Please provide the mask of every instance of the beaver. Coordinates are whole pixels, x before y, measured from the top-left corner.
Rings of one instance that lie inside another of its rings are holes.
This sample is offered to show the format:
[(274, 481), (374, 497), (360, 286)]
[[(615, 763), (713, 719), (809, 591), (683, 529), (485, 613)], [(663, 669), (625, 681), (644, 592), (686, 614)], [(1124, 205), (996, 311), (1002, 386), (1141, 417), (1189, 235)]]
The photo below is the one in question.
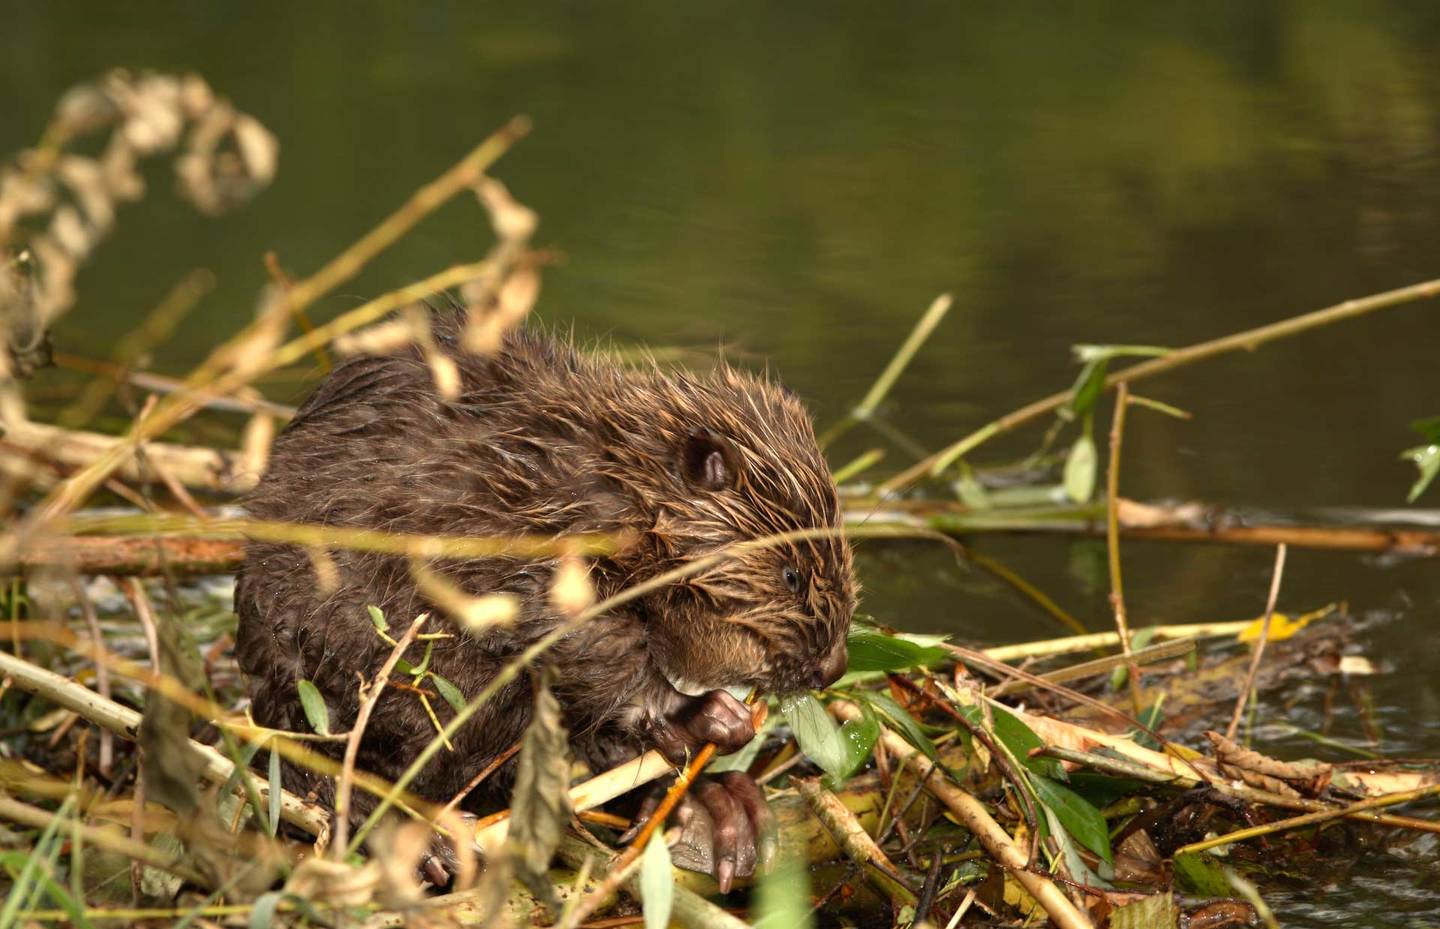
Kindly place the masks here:
[[(587, 565), (596, 596), (602, 599), (733, 543), (798, 530), (829, 529), (770, 547), (755, 546), (586, 622), (547, 651), (554, 693), (575, 753), (598, 772), (654, 746), (677, 764), (706, 741), (733, 752), (754, 737), (749, 711), (727, 689), (746, 687), (781, 695), (829, 685), (846, 670), (846, 635), (856, 601), (851, 549), (841, 534), (837, 493), (803, 404), (783, 385), (720, 363), (708, 374), (667, 371), (652, 363), (629, 367), (529, 325), (511, 332), (495, 355), (477, 356), (459, 347), (460, 315), (452, 309), (431, 309), (434, 342), (457, 365), (461, 387), (453, 400), (442, 396), (419, 349), (351, 358), (328, 374), (275, 441), (267, 472), (244, 504), (253, 518), (397, 532), (474, 537), (624, 535), (632, 541)], [(372, 680), (392, 649), (376, 632), (366, 608), (375, 606), (396, 623), (445, 612), (421, 592), (405, 557), (368, 551), (334, 550), (330, 583), (321, 584), (309, 554), (299, 546), (251, 539), (236, 583), (237, 653), (260, 725), (307, 732), (296, 682), (310, 680), (323, 696), (333, 728), (349, 728), (359, 710), (358, 679)], [(522, 650), (565, 620), (549, 596), (561, 558), (508, 556), (432, 562), (429, 566), (471, 596), (508, 591), (519, 603), (517, 620), (472, 635), (447, 618), (452, 637), (433, 642), (429, 667), (471, 698)], [(445, 803), (522, 735), (533, 711), (532, 681), (519, 674), (466, 723), (410, 785), (416, 794)], [(696, 786), (692, 794), (714, 821), (713, 870), (723, 888), (764, 859), (772, 821), (759, 788), (746, 775), (730, 773)], [(415, 694), (391, 686), (381, 696), (360, 744), (359, 767), (394, 780), (436, 734)], [(512, 761), (461, 806), (474, 812), (500, 801), (513, 778)], [(287, 766), (286, 786), (332, 804), (333, 782)], [(353, 816), (365, 817), (375, 802), (362, 792), (355, 797)], [(438, 699), (433, 706), (445, 722), (450, 708)], [(415, 665), (423, 650), (416, 644), (406, 656)]]

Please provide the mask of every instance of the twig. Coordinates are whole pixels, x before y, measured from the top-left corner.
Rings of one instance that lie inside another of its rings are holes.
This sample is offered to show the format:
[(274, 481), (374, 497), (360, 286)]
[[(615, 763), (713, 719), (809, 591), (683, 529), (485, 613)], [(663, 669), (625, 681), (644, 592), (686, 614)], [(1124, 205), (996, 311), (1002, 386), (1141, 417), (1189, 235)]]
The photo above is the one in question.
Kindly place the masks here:
[(1244, 685), (1240, 691), (1226, 734), (1227, 738), (1234, 740), (1248, 698), (1253, 687), (1268, 638), (1284, 571), (1287, 549), (1285, 544), (1277, 546), (1275, 563), (1260, 635), (1256, 643)]
[[(127, 857), (137, 864), (143, 864), (169, 872), (201, 887), (208, 883), (202, 875), (142, 842), (123, 837), (110, 830), (77, 823), (71, 826), (90, 844)], [(55, 814), (0, 794), (0, 817), (33, 828), (44, 829), (56, 819)]]
[(487, 765), (479, 772), (458, 792), (452, 797), (440, 811), (440, 815), (445, 815), (452, 811), (484, 781), (519, 752), (522, 742), (518, 739), (513, 745)]
[(1182, 854), (1193, 853), (1299, 827), (1346, 817), (1353, 813), (1409, 802), (1440, 793), (1440, 785), (1431, 785), (1419, 789), (1369, 798), (1339, 808), (1310, 813), (1236, 831), (1190, 844), (1177, 849), (1171, 857), (1177, 857)]
[(896, 907), (916, 904), (919, 895), (908, 886), (896, 867), (876, 842), (864, 829), (851, 811), (832, 793), (821, 786), (817, 778), (793, 778), (792, 782), (809, 805), (811, 810), (845, 855), (860, 866), (863, 874)]
[(1140, 693), (1139, 667), (1133, 658), (1123, 587), (1118, 526), (1119, 474), (1125, 415), (1129, 400), (1129, 382), (1122, 381), (1118, 384), (1109, 443), (1109, 466), (1107, 470), (1106, 499), (1107, 521), (1107, 550), (1111, 587), (1110, 598), (1121, 649), (1126, 661), (1129, 687), (1134, 715), (1138, 718), (1143, 712)]
[(950, 294), (941, 294), (930, 305), (860, 403), (841, 420), (819, 437), (819, 444), (824, 447), (838, 438), (857, 423), (868, 421), (915, 355), (946, 314), (953, 302)]
[[(1292, 522), (1257, 525), (1249, 516), (1239, 518), (1192, 502), (1166, 508), (1122, 499), (1119, 516), (1122, 539), (1271, 546), (1280, 543), (1311, 549), (1394, 553), (1426, 558), (1440, 555), (1440, 532), (1375, 526), (1296, 525)], [(889, 501), (877, 510), (872, 499), (845, 501), (842, 513), (848, 527), (883, 526), (926, 528), (955, 536), (983, 533), (1016, 533), (1104, 535), (1105, 506), (1085, 505), (975, 509), (944, 500)]]
[(342, 862), (345, 856), (349, 829), (349, 811), (356, 761), (361, 740), (373, 710), (386, 685), (390, 674), (407, 648), (413, 643), (429, 616), (423, 612), (415, 618), (394, 647), (369, 687), (362, 685), (361, 703), (347, 740), (335, 793), (334, 857)]
[[(1105, 385), (1112, 388), (1122, 382), (1133, 383), (1220, 355), (1238, 351), (1253, 351), (1268, 343), (1375, 311), (1440, 295), (1440, 279), (1436, 279), (1348, 301), (1302, 315), (1172, 351), (1163, 356), (1132, 365), (1108, 376)], [(1059, 409), (1071, 400), (1074, 391), (1066, 390), (1041, 399), (1001, 417), (885, 482), (879, 489), (882, 495), (894, 493), (929, 475), (937, 475), (954, 462), (990, 439)]]
[[(71, 576), (71, 586), (86, 624), (90, 636), (98, 649), (103, 646), (103, 636), (95, 609), (78, 578)], [(110, 776), (114, 755), (114, 734), (104, 727), (100, 727), (99, 750), (99, 771), (106, 776)], [(103, 661), (95, 661), (96, 687), (100, 696), (106, 700), (111, 700), (109, 668)]]
[[(141, 722), (141, 714), (105, 698), (74, 681), (32, 664), (7, 652), (0, 651), (0, 671), (20, 688), (43, 697), (130, 741), (136, 740)], [(328, 817), (323, 811), (291, 794), (282, 791), (282, 818), (318, 836), (328, 832)], [(212, 748), (190, 740), (187, 749), (203, 762), (205, 778), (215, 784), (225, 783), (236, 768), (233, 762)], [(268, 794), (269, 785), (261, 785)]]
[[(1027, 869), (1028, 856), (995, 821), (979, 801), (947, 780), (943, 771), (933, 768), (928, 775), (922, 773), (926, 759), (894, 732), (882, 726), (880, 736), (893, 756), (909, 767), (914, 775), (922, 778), (928, 790), (956, 816), (976, 837), (995, 861), (1010, 872), (1061, 929), (1093, 929), (1093, 924), (1057, 886), (1044, 876)], [(829, 706), (835, 714), (846, 720), (863, 718), (860, 709), (847, 701), (835, 700)]]
[[(570, 790), (570, 807), (578, 814), (592, 809), (646, 784), (672, 773), (674, 769), (658, 752), (651, 750), (627, 762), (577, 785)], [(492, 854), (502, 846), (507, 835), (510, 810), (507, 809), (485, 817), (475, 822), (475, 848), (485, 854)]]

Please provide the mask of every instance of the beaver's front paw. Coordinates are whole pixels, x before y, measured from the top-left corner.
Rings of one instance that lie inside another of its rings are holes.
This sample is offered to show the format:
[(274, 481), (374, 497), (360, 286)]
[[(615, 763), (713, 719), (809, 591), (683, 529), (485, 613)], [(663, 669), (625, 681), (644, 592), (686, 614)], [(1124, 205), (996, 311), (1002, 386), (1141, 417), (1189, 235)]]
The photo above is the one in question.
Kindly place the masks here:
[[(730, 892), (735, 877), (749, 877), (770, 864), (777, 846), (777, 824), (759, 786), (751, 777), (741, 772), (727, 772), (698, 778), (673, 812), (673, 821), (681, 827), (681, 837), (670, 849), (673, 862), (680, 867), (714, 875), (722, 893)], [(650, 817), (668, 788), (662, 785), (656, 787), (646, 798), (630, 830), (622, 839), (629, 840)]]
[(655, 747), (673, 764), (683, 764), (689, 755), (707, 743), (715, 743), (719, 754), (726, 754), (739, 750), (755, 736), (755, 730), (750, 709), (728, 692), (716, 690), (691, 698), (685, 698), (664, 715), (650, 722), (649, 735)]

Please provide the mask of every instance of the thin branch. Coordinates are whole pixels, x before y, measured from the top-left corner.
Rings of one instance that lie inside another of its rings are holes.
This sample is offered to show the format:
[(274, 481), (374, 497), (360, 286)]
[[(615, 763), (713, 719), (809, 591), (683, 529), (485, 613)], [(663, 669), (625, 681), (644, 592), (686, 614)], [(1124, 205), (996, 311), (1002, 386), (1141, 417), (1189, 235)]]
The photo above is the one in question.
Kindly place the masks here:
[[(1344, 302), (1306, 314), (1172, 351), (1163, 356), (1138, 363), (1107, 376), (1106, 387), (1113, 387), (1123, 382), (1133, 383), (1224, 354), (1240, 351), (1254, 351), (1265, 344), (1379, 310), (1440, 296), (1440, 278), (1428, 281)], [(927, 476), (936, 476), (954, 462), (989, 440), (1057, 410), (1072, 399), (1072, 389), (1040, 399), (1001, 417), (885, 482), (880, 488), (881, 496), (897, 492)]]
[(367, 687), (362, 684), (361, 703), (347, 740), (335, 794), (334, 858), (344, 861), (349, 829), (349, 810), (356, 763), (361, 740), (375, 706), (384, 689), (390, 674), (407, 648), (413, 643), (429, 616), (423, 612), (415, 618), (394, 647), (374, 679)]
[(1247, 700), (1253, 687), (1268, 638), (1284, 570), (1287, 550), (1286, 545), (1282, 544), (1277, 547), (1274, 568), (1260, 635), (1256, 643), (1244, 685), (1241, 689), (1225, 737), (1234, 740)]
[(915, 355), (946, 314), (953, 302), (950, 294), (941, 294), (930, 305), (865, 396), (857, 406), (818, 439), (822, 448), (837, 439), (857, 423), (869, 420)]
[(1107, 552), (1111, 587), (1110, 598), (1121, 649), (1126, 661), (1128, 681), (1134, 715), (1138, 718), (1143, 712), (1140, 693), (1139, 668), (1133, 657), (1124, 593), (1121, 567), (1118, 512), (1119, 500), (1119, 475), (1125, 416), (1129, 400), (1129, 386), (1126, 381), (1118, 385), (1111, 431), (1109, 437), (1109, 465), (1107, 470), (1106, 499), (1107, 523)]

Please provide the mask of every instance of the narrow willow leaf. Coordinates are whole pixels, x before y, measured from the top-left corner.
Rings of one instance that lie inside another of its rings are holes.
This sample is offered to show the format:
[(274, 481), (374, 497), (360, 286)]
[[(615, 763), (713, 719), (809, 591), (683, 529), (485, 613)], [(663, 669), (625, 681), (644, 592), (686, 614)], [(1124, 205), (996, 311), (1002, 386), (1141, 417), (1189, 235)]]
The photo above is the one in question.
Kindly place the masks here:
[(651, 836), (643, 854), (639, 879), (645, 929), (664, 929), (668, 926), (673, 903), (674, 884), (670, 854), (662, 835), (663, 830), (657, 829)]
[(1171, 349), (1159, 346), (1116, 344), (1105, 345), (1101, 344), (1078, 344), (1071, 347), (1077, 359), (1081, 364), (1101, 360), (1108, 360), (1118, 357), (1160, 357), (1170, 354)]
[(1113, 858), (1105, 819), (1094, 806), (1066, 787), (1041, 775), (1032, 775), (1031, 781), (1039, 801), (1053, 813), (1071, 836), (1083, 846), (1101, 857), (1108, 863), (1113, 864)]
[(808, 692), (782, 699), (781, 710), (794, 733), (800, 750), (827, 773), (839, 777), (846, 758), (846, 750), (840, 736), (838, 728), (818, 699)]
[(1420, 472), (1418, 478), (1411, 488), (1407, 496), (1407, 502), (1412, 503), (1421, 496), (1440, 472), (1440, 444), (1427, 445), (1410, 449), (1403, 453), (1401, 457), (1414, 463)]
[(1176, 419), (1187, 420), (1193, 418), (1190, 412), (1155, 399), (1132, 393), (1128, 399), (1131, 404), (1151, 409)]
[(931, 760), (938, 762), (938, 754), (934, 745), (913, 716), (886, 694), (874, 691), (855, 695), (871, 706), (889, 722), (909, 743), (917, 748)]
[(387, 633), (389, 629), (388, 623), (382, 611), (377, 606), (369, 605), (367, 611), (370, 619), (376, 630), (382, 633)]
[(264, 894), (255, 900), (252, 906), (247, 929), (270, 929), (274, 924), (275, 916), (279, 905), (283, 897), (283, 893), (279, 891), (273, 891)]
[(1188, 853), (1174, 857), (1173, 866), (1176, 883), (1180, 889), (1201, 896), (1227, 897), (1231, 890), (1223, 869), (1214, 857), (1205, 853)]
[(322, 735), (330, 735), (330, 730), (328, 712), (328, 707), (318, 689), (311, 681), (302, 679), (297, 682), (297, 688), (303, 711), (312, 729)]
[(271, 837), (277, 836), (280, 821), (282, 793), (281, 762), (281, 756), (272, 739), (270, 746), (268, 777), (269, 807), (269, 819), (267, 825), (267, 831)]
[(462, 692), (452, 683), (447, 679), (431, 671), (428, 676), (441, 696), (457, 713), (463, 710), (467, 702)]
[(902, 638), (871, 632), (858, 632), (850, 635), (847, 641), (849, 656), (848, 673), (872, 671), (891, 671), (902, 670), (939, 661), (947, 657), (947, 652), (937, 647), (922, 645)]
[(962, 459), (959, 463), (960, 475), (955, 484), (955, 489), (958, 497), (965, 506), (974, 509), (989, 509), (992, 505), (988, 492), (975, 476), (974, 472), (970, 465)]
[(761, 876), (756, 894), (754, 928), (759, 929), (813, 929), (814, 922), (811, 910), (808, 871), (801, 860), (790, 854), (782, 854), (773, 869)]
[(1440, 416), (1435, 416), (1412, 421), (1409, 427), (1432, 444), (1440, 444)]
[(1029, 753), (1033, 750), (1044, 747), (1044, 742), (1027, 726), (1016, 717), (1002, 708), (995, 705), (992, 709), (994, 734), (1017, 761), (1031, 771), (1058, 780), (1066, 780), (1067, 776), (1063, 768), (1057, 760), (1044, 757), (1031, 757)]
[(841, 725), (839, 732), (840, 739), (845, 751), (839, 774), (827, 777), (828, 785), (833, 789), (860, 769), (870, 757), (881, 730), (880, 722), (871, 707), (862, 703), (860, 707), (862, 714), (860, 719), (847, 721)]
[(425, 649), (420, 665), (409, 672), (414, 675), (417, 679), (423, 678), (427, 671), (432, 657), (434, 643), (433, 639), (426, 642)]
[(1105, 378), (1108, 368), (1108, 357), (1087, 361), (1081, 371), (1072, 390), (1072, 396), (1069, 404), (1065, 409), (1070, 418), (1079, 418), (1088, 415), (1092, 410), (1104, 387)]
[(1075, 441), (1066, 460), (1063, 482), (1067, 495), (1072, 500), (1078, 503), (1087, 503), (1093, 495), (1096, 482), (1097, 462), (1097, 450), (1087, 421), (1085, 430)]

